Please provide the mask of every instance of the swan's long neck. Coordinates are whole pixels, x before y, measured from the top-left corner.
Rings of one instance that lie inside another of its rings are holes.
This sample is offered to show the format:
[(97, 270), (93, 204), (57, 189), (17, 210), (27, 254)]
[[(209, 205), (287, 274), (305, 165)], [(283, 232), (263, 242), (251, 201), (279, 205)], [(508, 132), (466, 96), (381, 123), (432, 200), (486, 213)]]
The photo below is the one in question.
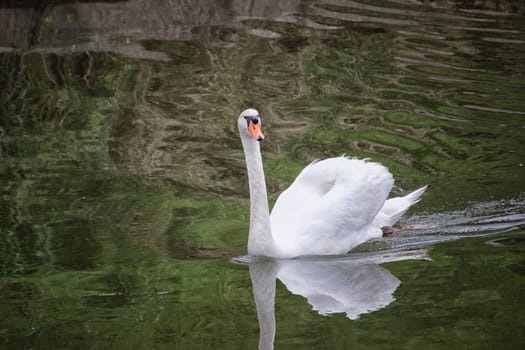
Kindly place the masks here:
[(252, 139), (242, 138), (243, 145), (248, 173), (250, 194), (250, 225), (248, 243), (248, 254), (254, 255), (278, 257), (278, 250), (276, 246), (272, 235), (271, 228), (267, 195), (263, 166), (259, 143)]

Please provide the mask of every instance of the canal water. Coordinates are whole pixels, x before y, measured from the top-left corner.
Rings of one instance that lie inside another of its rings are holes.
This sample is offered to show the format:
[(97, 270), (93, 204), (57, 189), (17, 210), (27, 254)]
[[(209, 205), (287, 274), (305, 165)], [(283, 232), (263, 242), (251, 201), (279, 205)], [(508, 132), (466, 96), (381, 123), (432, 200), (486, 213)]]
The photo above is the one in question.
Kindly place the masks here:
[[(191, 2), (130, 0), (126, 1), (86, 1), (0, 2), (0, 12), (0, 262), (0, 349), (257, 349), (516, 349), (525, 348), (525, 7), (520, 1), (352, 1), (348, 0)], [(246, 257), (249, 210), (247, 175), (236, 123), (239, 113), (250, 106), (258, 109), (264, 121), (263, 158), (271, 204), (311, 160), (343, 155), (371, 159), (387, 166), (395, 177), (394, 196), (429, 184), (423, 199), (399, 223), (418, 227), (366, 243), (344, 256), (290, 260), (254, 260)]]

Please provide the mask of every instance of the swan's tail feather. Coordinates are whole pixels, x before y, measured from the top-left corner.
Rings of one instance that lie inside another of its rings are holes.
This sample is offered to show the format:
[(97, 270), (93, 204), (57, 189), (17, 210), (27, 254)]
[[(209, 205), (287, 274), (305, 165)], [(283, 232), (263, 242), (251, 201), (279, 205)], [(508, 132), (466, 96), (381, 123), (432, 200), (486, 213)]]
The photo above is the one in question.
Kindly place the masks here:
[(422, 195), (426, 190), (428, 187), (428, 185), (426, 185), (414, 191), (403, 197), (402, 198), (408, 201), (410, 201), (410, 205), (412, 205), (420, 201)]
[(377, 216), (377, 218), (379, 221), (379, 225), (384, 226), (390, 226), (394, 225), (409, 208), (414, 204), (420, 201), (421, 197), (428, 187), (428, 185), (426, 185), (412, 192), (405, 196), (392, 198), (387, 200)]

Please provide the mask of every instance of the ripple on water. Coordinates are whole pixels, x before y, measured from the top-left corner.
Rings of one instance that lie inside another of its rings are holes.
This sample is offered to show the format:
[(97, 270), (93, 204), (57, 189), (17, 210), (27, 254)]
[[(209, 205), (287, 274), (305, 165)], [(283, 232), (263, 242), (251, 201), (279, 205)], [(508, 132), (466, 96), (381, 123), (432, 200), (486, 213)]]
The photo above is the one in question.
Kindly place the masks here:
[[(434, 212), (426, 214), (422, 213), (403, 218), (399, 225), (409, 225), (415, 227), (406, 231), (395, 232), (392, 236), (367, 242), (353, 250), (359, 251), (406, 248), (413, 247), (422, 247), (446, 241), (472, 237), (495, 236), (525, 228), (525, 200), (521, 197), (513, 200), (503, 200), (475, 203), (466, 208), (461, 210)], [(490, 242), (494, 241), (496, 246), (499, 238), (495, 238)]]

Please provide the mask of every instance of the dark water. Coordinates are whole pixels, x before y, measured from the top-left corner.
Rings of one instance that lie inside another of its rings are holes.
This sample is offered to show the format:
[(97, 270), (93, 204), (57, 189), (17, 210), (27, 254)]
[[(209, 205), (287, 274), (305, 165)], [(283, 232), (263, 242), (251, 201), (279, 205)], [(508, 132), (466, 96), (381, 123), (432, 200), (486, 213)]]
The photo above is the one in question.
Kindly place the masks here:
[[(522, 349), (525, 345), (525, 11), (523, 2), (487, 2), (351, 1), (163, 2), (134, 0), (125, 2), (99, 1), (0, 2), (0, 203), (0, 349), (251, 349), (275, 343), (276, 349), (434, 349), (451, 348)], [(270, 197), (273, 201), (309, 160), (344, 154), (371, 158), (388, 166), (396, 179), (396, 194), (429, 183), (429, 190), (402, 222), (419, 224), (421, 228), (367, 243), (346, 257), (300, 261), (236, 263), (231, 259), (246, 253), (249, 202), (245, 168), (235, 123), (240, 110), (255, 106), (262, 114), (267, 138), (262, 146)]]

